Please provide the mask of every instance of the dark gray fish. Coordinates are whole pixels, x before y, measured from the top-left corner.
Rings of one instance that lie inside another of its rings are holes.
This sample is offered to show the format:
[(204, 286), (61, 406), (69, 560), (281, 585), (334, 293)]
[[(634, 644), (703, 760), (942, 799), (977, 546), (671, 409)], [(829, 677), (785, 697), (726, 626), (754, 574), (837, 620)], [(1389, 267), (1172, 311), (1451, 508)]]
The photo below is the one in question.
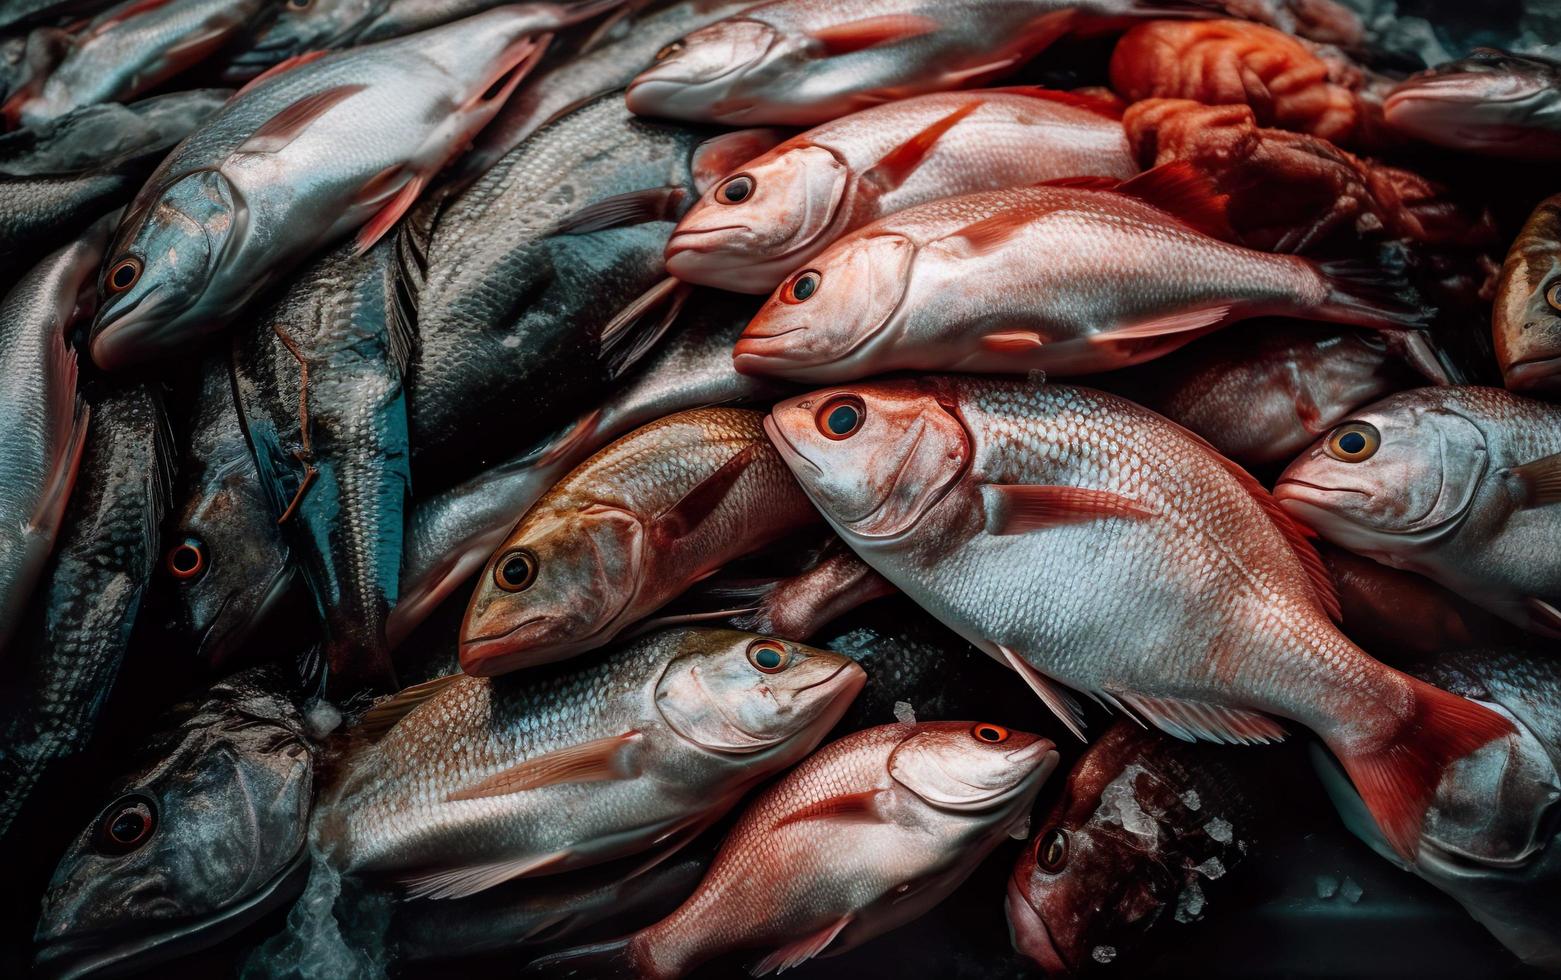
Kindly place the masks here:
[(199, 90), (159, 96), (129, 105), (106, 104), (82, 108), (44, 126), (26, 128), (0, 136), (0, 270), (64, 242), (112, 208), (127, 203), (168, 150), (214, 113), (231, 93), (225, 90)]
[(399, 331), (401, 322), (393, 317), (393, 244), (385, 241), (360, 257), (351, 244), (336, 249), (309, 267), (235, 339), (233, 361), (236, 395), (273, 517), (279, 522), (320, 611), (332, 676), (346, 683), (369, 681), (394, 685), (385, 632), (388, 616), (398, 597), (405, 514), (411, 493), (406, 397), (401, 381), (413, 339)]
[(130, 385), (95, 399), (79, 478), (66, 513), (57, 547), (11, 655), (20, 668), (20, 681), (3, 692), (8, 707), (0, 733), (0, 835), (6, 829), (46, 769), (60, 759), (85, 749), (126, 653), (141, 601), (159, 559), (158, 536), (171, 488), (173, 458), (171, 434), (159, 392), (149, 385)]
[(3, 0), (0, 4), (0, 29), (12, 25), (91, 13), (108, 6), (111, 0)]
[(1442, 147), (1501, 157), (1546, 161), (1561, 161), (1561, 62), (1552, 57), (1516, 54), (1482, 47), (1463, 59), (1443, 64), (1396, 85), (1382, 105), (1386, 124), (1403, 134)]
[(104, 806), (93, 816), (58, 864), (45, 898), (37, 930), (37, 972), (58, 979), (135, 972), (223, 940), (296, 895), (307, 873), (306, 834), (313, 793), (313, 762), (317, 750), (302, 714), (289, 697), (277, 670), (262, 667), (230, 677), (174, 711), (169, 726), (143, 743), (126, 772), (106, 787)]

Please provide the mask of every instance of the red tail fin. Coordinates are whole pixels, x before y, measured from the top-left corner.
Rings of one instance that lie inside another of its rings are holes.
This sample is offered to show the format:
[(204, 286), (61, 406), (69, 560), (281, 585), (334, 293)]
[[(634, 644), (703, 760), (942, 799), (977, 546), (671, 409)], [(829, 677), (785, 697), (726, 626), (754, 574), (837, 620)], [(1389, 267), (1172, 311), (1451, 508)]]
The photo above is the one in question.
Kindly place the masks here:
[(1512, 734), (1512, 724), (1488, 708), (1409, 677), (1415, 700), (1414, 713), (1385, 747), (1360, 755), (1335, 751), (1387, 841), (1409, 862), (1415, 860), (1423, 819), (1447, 766), (1494, 740)]

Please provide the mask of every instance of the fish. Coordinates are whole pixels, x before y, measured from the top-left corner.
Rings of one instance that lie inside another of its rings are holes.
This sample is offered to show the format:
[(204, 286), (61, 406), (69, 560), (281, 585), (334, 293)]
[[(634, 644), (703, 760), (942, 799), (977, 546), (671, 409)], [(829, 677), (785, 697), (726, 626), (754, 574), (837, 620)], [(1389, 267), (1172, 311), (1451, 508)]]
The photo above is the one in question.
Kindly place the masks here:
[(778, 145), (705, 192), (680, 220), (667, 246), (667, 271), (685, 281), (748, 293), (768, 293), (840, 236), (907, 207), (969, 192), (1028, 185), (1052, 179), (1090, 175), (1126, 179), (1138, 174), (1124, 137), (1119, 108), (1105, 100), (1042, 89), (1017, 88), (922, 95), (864, 109), (809, 130)]
[(316, 830), (331, 860), (346, 873), (395, 879), (409, 898), (448, 899), (469, 896), (516, 878), (552, 875), (688, 841), (730, 809), (750, 788), (812, 752), (861, 687), (865, 675), (852, 661), (838, 654), (736, 631), (683, 628), (648, 635), (592, 660), (500, 680), (456, 674), (411, 688), (372, 709), (361, 724), (364, 732), (390, 728), (348, 756), (340, 784), (331, 790)]
[(1419, 573), (1512, 623), (1545, 636), (1561, 637), (1561, 559), (1556, 546), (1561, 529), (1550, 506), (1561, 499), (1561, 408), (1494, 388), (1452, 386), (1412, 389), (1364, 407), (1309, 448), (1282, 473), (1273, 491), (1282, 508), (1333, 544), (1394, 567)]
[(726, 564), (819, 520), (764, 435), (762, 411), (714, 406), (677, 413), (637, 429), (588, 459), (538, 500), (490, 557), (469, 603), (461, 630), (460, 662), (465, 672), (483, 677), (571, 657), (600, 646), (643, 621), (690, 586)]
[(1553, 162), (1561, 159), (1561, 61), (1555, 54), (1520, 54), (1480, 47), (1465, 58), (1443, 64), (1398, 83), (1383, 101), (1384, 122), (1398, 134), (1440, 147), (1499, 158)]
[(625, 92), (628, 106), (638, 114), (731, 125), (816, 126), (853, 112), (899, 98), (980, 85), (1007, 75), (1070, 32), (1120, 18), (1208, 16), (1207, 6), (1175, 0), (1008, 0), (1002, 3), (883, 0), (846, 5), (824, 0), (772, 0), (693, 32), (659, 52), (655, 63), (638, 75)]
[(221, 328), (246, 302), (312, 252), (356, 233), (358, 247), (365, 250), (391, 229), (448, 160), (486, 123), (545, 48), (522, 10), (500, 8), (411, 37), (301, 60), (251, 82), (163, 160), (124, 215), (99, 281), (102, 302), (89, 339), (93, 363), (110, 372), (168, 357), (193, 340)]
[(1153, 169), (1111, 190), (1048, 185), (965, 195), (919, 206), (879, 220), (837, 241), (777, 288), (733, 350), (737, 369), (814, 383), (838, 382), (894, 370), (1075, 374), (1116, 369), (1151, 360), (1236, 320), (1257, 316), (1285, 316), (1401, 331), (1420, 328), (1427, 312), (1399, 291), (1408, 289), (1387, 267), (1261, 253), (1227, 243), (1198, 230), (1222, 224), (1222, 202), (1188, 163)]
[[(68, 34), (62, 31), (55, 55), (33, 64), (27, 80), (0, 105), (0, 116), (27, 127), (58, 118), (83, 106), (109, 102), (129, 102), (196, 66), (241, 34), (259, 19), (267, 4), (259, 0), (125, 0)], [(42, 39), (29, 38), (30, 59)]]
[(20, 666), (16, 680), (4, 687), (5, 721), (0, 724), (0, 836), (4, 833), (43, 775), (60, 761), (83, 752), (93, 733), (128, 649), (143, 597), (160, 559), (159, 532), (170, 495), (173, 465), (172, 434), (158, 389), (136, 383), (98, 396), (92, 403), (93, 422), (87, 434), (78, 482), (67, 505), (55, 551), (12, 650), (12, 663)]
[(0, 28), (9, 28), (15, 25), (60, 18), (74, 15), (89, 14), (108, 5), (112, 0), (7, 0), (0, 8)]
[(831, 537), (819, 551), (810, 565), (799, 573), (761, 584), (754, 611), (737, 614), (731, 622), (739, 628), (792, 639), (806, 640), (840, 616), (869, 602), (896, 593), (892, 585), (835, 538)]
[(1030, 842), (1017, 859), (1007, 886), (1006, 912), (1015, 949), (1051, 975), (1076, 973), (1130, 954), (1150, 931), (1169, 921), (1190, 922), (1203, 915), (1206, 888), (1239, 868), (1252, 845), (1273, 829), (1274, 818), (1261, 778), (1277, 776), (1271, 760), (1261, 773), (1221, 748), (1186, 743), (1122, 719), (1113, 724), (1074, 762), (1061, 797), (1037, 823)]
[(46, 124), (0, 135), (0, 263), (13, 267), (25, 265), (31, 258), (63, 245), (99, 217), (128, 202), (166, 153), (219, 108), (231, 93), (225, 90), (195, 90), (153, 97), (125, 106), (110, 104), (85, 107)]
[(948, 896), (996, 846), (1027, 821), (1034, 798), (1059, 759), (1051, 741), (985, 721), (879, 725), (828, 744), (754, 800), (735, 824), (695, 894), (670, 916), (623, 939), (543, 957), (529, 966), (522, 976), (638, 977), (653, 980), (681, 977), (718, 955), (743, 951), (765, 954), (751, 970), (756, 977), (791, 968), (820, 956), (843, 952), (921, 916)]
[(408, 373), (415, 477), (421, 490), (436, 491), (522, 453), (599, 404), (669, 326), (688, 293), (666, 276), (662, 254), (674, 215), (706, 180), (724, 176), (726, 164), (748, 159), (774, 141), (737, 135), (706, 142), (707, 133), (639, 121), (627, 112), (619, 94), (605, 95), (569, 112), (527, 140), (440, 209), (431, 203), (413, 214), (400, 238), (400, 282), (420, 343)]
[(1495, 350), (1505, 387), (1517, 393), (1551, 396), (1561, 387), (1561, 251), (1556, 247), (1561, 234), (1561, 193), (1538, 204), (1507, 254), (1498, 279), (1493, 312), (1493, 335)]
[(404, 544), (399, 600), (387, 620), (387, 636), (394, 649), (443, 601), (480, 571), (514, 526), (517, 516), (525, 513), (553, 485), (609, 442), (661, 417), (691, 408), (769, 400), (793, 390), (784, 384), (735, 372), (729, 350), (750, 318), (755, 306), (750, 300), (721, 292), (694, 297), (680, 316), (677, 328), (625, 377), (622, 387), (603, 403), (517, 458), (492, 468), (448, 490), (417, 500), (412, 508)]
[(78, 363), (67, 334), (90, 313), (90, 302), (83, 308), (83, 293), (90, 295), (90, 284), (100, 262), (110, 226), (105, 218), (72, 244), (50, 254), (20, 278), (0, 303), (0, 376), (12, 380), (5, 387), (0, 426), (0, 471), (6, 474), (0, 493), (0, 655), (6, 650), (22, 618), (59, 535), (86, 441), (91, 411), (78, 392)]
[(374, 684), (395, 689), (386, 630), (390, 612), (398, 600), (405, 522), (411, 499), (410, 443), (404, 373), (417, 338), (398, 332), (404, 323), (395, 316), (394, 241), (385, 240), (360, 255), (350, 243), (329, 252), (292, 281), (275, 302), (258, 312), (250, 326), (235, 333), (232, 360), (237, 401), (272, 517), (281, 526), (303, 578), (314, 597), (324, 629), (324, 651), (333, 685)]
[(1411, 864), (1382, 843), (1381, 834), (1330, 760), (1314, 752), (1313, 761), (1346, 826), (1383, 858), (1425, 880), (1456, 900), (1513, 954), (1529, 966), (1550, 973), (1561, 967), (1557, 906), (1551, 901), (1561, 870), (1561, 852), (1555, 841), (1555, 812), (1561, 797), (1561, 670), (1550, 653), (1508, 648), (1478, 648), (1442, 654), (1413, 669), (1428, 681), (1490, 707), (1515, 723), (1515, 733), (1448, 773), (1429, 814), (1418, 858)]
[(313, 765), (320, 746), (276, 668), (253, 668), (223, 680), (173, 708), (164, 728), (137, 744), (123, 771), (105, 786), (101, 804), (60, 859), (46, 893), (36, 931), (36, 974), (66, 978), (143, 970), (222, 941), (288, 903), (302, 890), (308, 871), (306, 839), (314, 786)]
[(765, 422), (766, 433), (837, 534), (881, 574), (984, 652), (1011, 667), (1059, 719), (1082, 739), (1084, 716), (1070, 688), (1182, 739), (1251, 744), (1281, 740), (1287, 733), (1274, 717), (1295, 721), (1314, 731), (1342, 761), (1396, 848), (1412, 857), (1426, 806), (1444, 769), (1511, 730), (1503, 718), (1370, 659), (1333, 626), (1338, 604), (1320, 560), (1302, 531), (1251, 476), (1188, 431), (1129, 401), (1088, 389), (1017, 380), (934, 376), (828, 388), (777, 404)]

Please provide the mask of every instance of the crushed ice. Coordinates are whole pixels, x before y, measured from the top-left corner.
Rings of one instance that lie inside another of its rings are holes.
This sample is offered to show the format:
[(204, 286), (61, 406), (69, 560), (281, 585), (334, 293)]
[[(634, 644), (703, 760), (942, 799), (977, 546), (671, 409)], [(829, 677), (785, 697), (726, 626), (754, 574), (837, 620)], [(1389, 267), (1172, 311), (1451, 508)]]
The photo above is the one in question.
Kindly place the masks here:
[(1192, 789), (1187, 789), (1181, 796), (1181, 800), (1187, 808), (1195, 811), (1201, 809), (1201, 799), (1196, 791)]
[(1095, 946), (1092, 951), (1091, 956), (1094, 961), (1103, 965), (1111, 963), (1117, 957), (1117, 951), (1115, 947), (1107, 945)]
[(1320, 899), (1330, 900), (1338, 894), (1340, 887), (1340, 880), (1334, 875), (1318, 875), (1315, 880), (1316, 884), (1316, 894)]
[(903, 701), (896, 701), (893, 707), (893, 712), (894, 716), (899, 723), (905, 725), (912, 725), (916, 723), (917, 719), (915, 711), (913, 707), (910, 703)]
[(1349, 904), (1357, 904), (1363, 895), (1363, 890), (1359, 884), (1355, 882), (1352, 878), (1346, 877), (1339, 889), (1339, 893)]
[[(288, 914), (285, 928), (250, 951), (240, 971), (241, 980), (267, 980), (284, 977), (294, 980), (382, 980), (387, 974), (388, 955), (383, 945), (389, 922), (391, 899), (378, 893), (353, 895), (343, 905), (352, 907), (352, 914), (345, 923), (338, 920), (336, 907), (345, 887), (341, 874), (311, 845), (311, 871), (305, 889)], [(359, 885), (348, 882), (350, 892), (360, 892)]]
[(1194, 870), (1211, 880), (1217, 879), (1223, 876), (1227, 870), (1218, 857), (1211, 857), (1196, 866)]
[(1205, 825), (1205, 830), (1209, 837), (1218, 842), (1228, 844), (1233, 840), (1233, 827), (1228, 821), (1222, 818), (1216, 817), (1209, 820)]
[(1143, 810), (1136, 796), (1135, 787), (1136, 776), (1147, 771), (1136, 763), (1127, 767), (1104, 788), (1101, 798), (1101, 807), (1105, 813), (1114, 815), (1124, 829), (1138, 836), (1154, 839), (1158, 836), (1158, 826), (1155, 820)]
[(1174, 915), (1176, 922), (1185, 923), (1197, 920), (1201, 915), (1205, 906), (1205, 897), (1198, 882), (1195, 878), (1190, 881), (1178, 897), (1176, 910)]

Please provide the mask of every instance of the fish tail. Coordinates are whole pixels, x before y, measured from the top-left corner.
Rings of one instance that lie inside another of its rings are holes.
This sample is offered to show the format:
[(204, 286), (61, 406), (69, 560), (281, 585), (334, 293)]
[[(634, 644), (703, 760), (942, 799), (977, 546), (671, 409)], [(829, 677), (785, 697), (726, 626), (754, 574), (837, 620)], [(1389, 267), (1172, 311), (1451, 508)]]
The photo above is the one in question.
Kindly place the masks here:
[(1423, 819), (1447, 767), (1490, 742), (1513, 733), (1511, 723), (1487, 707), (1406, 676), (1414, 699), (1411, 712), (1390, 740), (1362, 753), (1334, 750), (1389, 845), (1409, 863), (1415, 860)]
[(521, 977), (536, 980), (666, 980), (675, 975), (663, 972), (641, 952), (633, 935), (619, 939), (570, 949), (547, 955), (531, 962), (522, 972)]
[(1316, 267), (1328, 292), (1322, 303), (1309, 314), (1312, 318), (1375, 328), (1427, 328), (1435, 311), (1424, 302), (1409, 281), (1403, 269), (1388, 265), (1346, 260), (1317, 263)]

